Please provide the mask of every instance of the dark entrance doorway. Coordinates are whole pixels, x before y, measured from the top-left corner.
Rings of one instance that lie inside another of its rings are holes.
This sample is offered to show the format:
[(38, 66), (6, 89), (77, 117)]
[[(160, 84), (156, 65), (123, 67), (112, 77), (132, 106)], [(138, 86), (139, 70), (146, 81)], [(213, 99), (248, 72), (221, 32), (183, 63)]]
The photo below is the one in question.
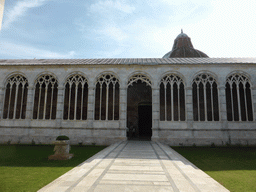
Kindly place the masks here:
[(152, 135), (152, 105), (146, 104), (142, 104), (138, 106), (138, 119), (139, 137), (141, 139), (150, 140)]
[(152, 130), (151, 132), (152, 124), (152, 93), (151, 84), (142, 78), (142, 76), (138, 76), (138, 78), (136, 81), (136, 76), (132, 78), (132, 83), (128, 85), (127, 94), (127, 138), (130, 140), (150, 140), (152, 135)]

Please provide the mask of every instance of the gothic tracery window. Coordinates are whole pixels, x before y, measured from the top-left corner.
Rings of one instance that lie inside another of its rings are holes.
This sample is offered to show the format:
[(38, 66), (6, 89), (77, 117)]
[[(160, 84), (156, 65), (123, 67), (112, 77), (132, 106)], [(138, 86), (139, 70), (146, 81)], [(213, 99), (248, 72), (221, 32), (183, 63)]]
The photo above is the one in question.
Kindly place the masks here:
[(193, 87), (192, 93), (193, 91), (193, 111), (194, 121), (219, 121), (219, 107), (218, 102), (218, 89), (216, 81), (211, 75), (207, 74), (200, 74), (193, 80), (192, 89)]
[(184, 84), (182, 79), (178, 76), (173, 74), (169, 74), (162, 78), (160, 85), (160, 120), (163, 121), (185, 121), (185, 99)]
[(119, 81), (114, 75), (108, 74), (103, 74), (97, 79), (95, 97), (95, 120), (119, 120)]
[(6, 84), (4, 105), (3, 118), (5, 119), (25, 119), (26, 108), (27, 96), (28, 84), (27, 80), (24, 76), (20, 75), (16, 75), (9, 77)]
[(228, 121), (253, 121), (252, 97), (251, 92), (251, 85), (249, 80), (245, 75), (239, 74), (234, 74), (230, 76), (229, 76), (226, 81), (226, 97), (227, 117)]
[(139, 82), (137, 81), (145, 82), (147, 86), (151, 86), (152, 83), (149, 78), (144, 75), (140, 74), (136, 75), (134, 75), (129, 79), (127, 87), (128, 86), (130, 86), (134, 83)]
[(65, 90), (64, 107), (63, 119), (72, 120), (86, 120), (87, 118), (87, 114), (88, 94), (88, 84), (86, 78), (80, 75), (73, 75), (66, 80), (65, 86)]
[(51, 75), (42, 75), (36, 80), (35, 87), (34, 105), (33, 114), (33, 119), (56, 119), (57, 99), (58, 87), (58, 83), (56, 79)]

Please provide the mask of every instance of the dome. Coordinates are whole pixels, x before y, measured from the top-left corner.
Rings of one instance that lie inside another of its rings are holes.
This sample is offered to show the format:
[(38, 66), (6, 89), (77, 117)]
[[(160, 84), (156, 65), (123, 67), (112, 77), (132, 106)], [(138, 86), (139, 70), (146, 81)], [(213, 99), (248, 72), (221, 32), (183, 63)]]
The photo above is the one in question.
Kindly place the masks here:
[(172, 50), (164, 55), (163, 58), (172, 58), (176, 57), (180, 58), (193, 57), (208, 57), (206, 54), (198, 50), (194, 49), (194, 48), (189, 37), (188, 38), (187, 34), (183, 33), (183, 30), (181, 30), (181, 32), (176, 38), (174, 41), (173, 47)]

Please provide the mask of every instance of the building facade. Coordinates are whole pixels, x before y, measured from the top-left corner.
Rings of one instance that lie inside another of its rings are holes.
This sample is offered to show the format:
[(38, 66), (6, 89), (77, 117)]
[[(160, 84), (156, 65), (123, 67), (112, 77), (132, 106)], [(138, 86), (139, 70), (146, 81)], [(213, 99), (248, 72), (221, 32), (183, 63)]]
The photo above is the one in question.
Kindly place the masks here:
[[(193, 54), (193, 50), (184, 48), (188, 43), (178, 47), (180, 39), (188, 37), (181, 34), (171, 52), (167, 53), (163, 58), (152, 58), (138, 59), (134, 58), (122, 59), (61, 59), (53, 60), (43, 59), (21, 60), (0, 60), (0, 118), (0, 143), (34, 143), (50, 144), (60, 135), (68, 135), (72, 144), (108, 144), (127, 139), (150, 139), (154, 141), (159, 141), (172, 145), (220, 145), (233, 144), (256, 145), (256, 116), (255, 112), (256, 102), (256, 58), (210, 58), (205, 54), (197, 50)], [(191, 57), (186, 57), (187, 53)]]

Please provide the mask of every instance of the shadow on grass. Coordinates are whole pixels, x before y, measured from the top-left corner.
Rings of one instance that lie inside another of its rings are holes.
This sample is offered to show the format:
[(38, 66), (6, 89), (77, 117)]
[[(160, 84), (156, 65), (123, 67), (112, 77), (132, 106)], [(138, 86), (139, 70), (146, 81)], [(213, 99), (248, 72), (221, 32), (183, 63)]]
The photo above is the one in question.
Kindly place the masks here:
[(71, 146), (71, 150), (70, 153), (75, 154), (73, 158), (69, 160), (58, 161), (52, 160), (48, 160), (48, 156), (54, 154), (54, 145), (0, 145), (0, 166), (21, 167), (72, 167), (76, 166), (84, 161), (93, 155), (105, 148), (107, 146)]
[(205, 171), (217, 171), (240, 170), (256, 170), (256, 147), (171, 147), (176, 151), (183, 156), (188, 160), (199, 168)]

